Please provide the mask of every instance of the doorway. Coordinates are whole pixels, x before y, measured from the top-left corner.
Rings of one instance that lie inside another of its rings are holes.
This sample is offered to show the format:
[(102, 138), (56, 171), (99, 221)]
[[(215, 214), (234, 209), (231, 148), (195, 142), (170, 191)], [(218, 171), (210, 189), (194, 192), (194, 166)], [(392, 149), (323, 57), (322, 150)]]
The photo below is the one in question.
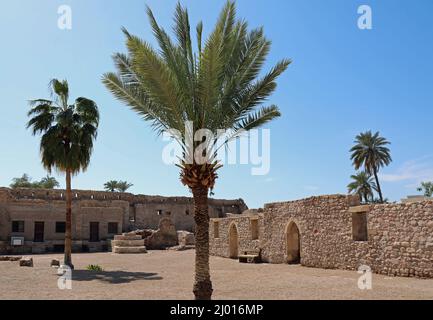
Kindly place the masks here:
[(287, 227), (286, 231), (287, 261), (290, 264), (299, 264), (301, 260), (300, 249), (300, 234), (299, 229), (295, 222), (290, 222)]
[(34, 229), (34, 242), (44, 242), (44, 222), (35, 222)]
[(238, 231), (236, 226), (237, 225), (233, 223), (230, 227), (229, 232), (229, 257), (232, 259), (237, 259), (238, 257), (238, 248), (239, 244), (238, 235)]
[(90, 237), (89, 241), (92, 242), (98, 242), (100, 241), (99, 236), (99, 222), (90, 222)]

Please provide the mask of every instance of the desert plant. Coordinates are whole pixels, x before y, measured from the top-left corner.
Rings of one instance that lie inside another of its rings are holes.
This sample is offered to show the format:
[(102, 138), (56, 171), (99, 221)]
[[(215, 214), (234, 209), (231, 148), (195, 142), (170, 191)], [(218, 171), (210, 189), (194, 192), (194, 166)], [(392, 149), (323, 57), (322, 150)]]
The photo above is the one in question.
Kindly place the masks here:
[(86, 268), (86, 270), (90, 271), (99, 272), (103, 272), (103, 268), (101, 266), (97, 265), (91, 265), (93, 264), (89, 265)]
[[(261, 78), (260, 73), (270, 49), (271, 43), (264, 35), (263, 28), (248, 31), (247, 21), (237, 19), (234, 1), (228, 1), (222, 11), (216, 25), (205, 43), (202, 38), (203, 32), (203, 23), (199, 23), (196, 28), (197, 50), (193, 49), (188, 11), (178, 3), (174, 17), (175, 22), (174, 29), (176, 39), (172, 40), (168, 33), (159, 26), (151, 10), (146, 10), (160, 50), (154, 50), (149, 43), (123, 29), (126, 39), (128, 54), (117, 53), (113, 57), (118, 73), (108, 73), (103, 76), (103, 82), (116, 98), (128, 106), (144, 119), (150, 122), (157, 133), (189, 131), (183, 136), (173, 135), (184, 150), (179, 166), (181, 171), (181, 181), (192, 193), (194, 200), (194, 217), (196, 225), (196, 252), (194, 293), (196, 299), (210, 299), (213, 291), (209, 265), (209, 226), (208, 199), (209, 191), (214, 188), (218, 169), (222, 166), (215, 159), (217, 150), (212, 150), (212, 141), (208, 141), (210, 146), (201, 153), (206, 161), (197, 161), (195, 155), (201, 146), (202, 138), (190, 140), (204, 128), (216, 135), (219, 129), (228, 130), (232, 133), (225, 139), (226, 143), (233, 140), (241, 133), (259, 127), (281, 115), (277, 105), (262, 106), (276, 88), (276, 80), (286, 69), (292, 61), (282, 60)], [(185, 130), (185, 123), (191, 123), (189, 130)]]
[(385, 138), (381, 137), (379, 131), (374, 134), (370, 131), (369, 131), (356, 135), (355, 144), (351, 149), (351, 158), (356, 171), (362, 167), (363, 167), (368, 174), (374, 176), (378, 194), (381, 202), (385, 202), (384, 201), (378, 177), (378, 173), (381, 167), (389, 165), (392, 161), (390, 150), (386, 146), (390, 144)]
[(420, 187), (416, 191), (423, 192), (425, 197), (432, 197), (433, 195), (433, 182), (422, 182)]
[(65, 173), (66, 177), (66, 217), (65, 250), (64, 264), (73, 269), (71, 253), (72, 247), (72, 194), (71, 181), (72, 175), (77, 174), (81, 171), (85, 171), (89, 165), (93, 147), (93, 143), (97, 135), (97, 129), (99, 122), (99, 114), (97, 106), (93, 101), (83, 97), (77, 98), (72, 105), (68, 104), (69, 92), (69, 87), (66, 80), (62, 81), (55, 79), (50, 82), (53, 100), (39, 99), (30, 102), (31, 109), (28, 114), (30, 119), (26, 127), (32, 129), (33, 135), (42, 134), (40, 146), (43, 167), (51, 172), (53, 168), (60, 172)]
[(374, 195), (373, 191), (377, 189), (376, 185), (372, 178), (367, 172), (361, 171), (356, 174), (351, 176), (352, 182), (347, 186), (350, 193), (358, 194), (362, 200), (366, 203), (373, 201)]

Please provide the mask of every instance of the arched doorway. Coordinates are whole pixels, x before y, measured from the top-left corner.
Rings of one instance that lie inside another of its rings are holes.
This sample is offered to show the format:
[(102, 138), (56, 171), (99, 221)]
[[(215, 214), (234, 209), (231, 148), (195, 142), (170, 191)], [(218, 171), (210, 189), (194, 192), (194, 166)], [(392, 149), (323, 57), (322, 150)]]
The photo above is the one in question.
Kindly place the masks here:
[(290, 222), (287, 227), (286, 231), (287, 261), (290, 264), (299, 264), (301, 259), (300, 252), (300, 233), (298, 227), (295, 222)]
[(229, 257), (233, 259), (237, 259), (238, 257), (238, 231), (236, 226), (234, 223), (230, 226), (229, 233)]

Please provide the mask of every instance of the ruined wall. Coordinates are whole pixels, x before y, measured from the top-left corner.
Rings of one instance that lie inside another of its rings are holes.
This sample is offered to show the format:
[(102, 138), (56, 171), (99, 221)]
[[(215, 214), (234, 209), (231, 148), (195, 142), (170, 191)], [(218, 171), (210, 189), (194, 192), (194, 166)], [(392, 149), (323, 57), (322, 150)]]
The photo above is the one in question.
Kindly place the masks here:
[[(157, 229), (161, 218), (168, 217), (173, 221), (177, 230), (184, 230), (193, 231), (194, 222), (193, 215), (193, 198), (181, 197), (169, 197), (138, 195), (127, 193), (120, 193), (72, 190), (73, 200), (73, 250), (78, 251), (84, 248), (91, 251), (102, 250), (107, 246), (107, 239), (112, 238), (108, 233), (108, 223), (113, 222), (118, 223), (118, 233), (125, 232), (137, 229)], [(55, 246), (62, 245), (64, 240), (64, 234), (55, 232), (56, 222), (65, 222), (65, 190), (17, 189), (0, 188), (0, 253), (5, 251), (40, 252), (51, 250)], [(227, 200), (209, 199), (209, 214), (214, 217), (224, 216), (228, 213), (240, 213), (248, 208), (242, 200)], [(44, 222), (44, 243), (33, 243), (35, 222)], [(89, 242), (91, 222), (99, 222), (99, 242)], [(25, 237), (25, 246), (10, 248), (10, 240), (11, 236)], [(25, 227), (23, 233), (12, 233), (12, 221), (24, 221)]]
[[(232, 216), (227, 218), (211, 219), (210, 224), (210, 255), (219, 256), (228, 258), (231, 257), (230, 248), (231, 243), (230, 242), (230, 231), (234, 232), (232, 228), (235, 228), (236, 237), (231, 240), (237, 242), (238, 250), (238, 254), (244, 254), (245, 251), (252, 251), (259, 252), (261, 247), (260, 240), (260, 235), (263, 234), (263, 215), (256, 215), (248, 214), (239, 216), (240, 217)], [(257, 221), (258, 225), (258, 230), (257, 237), (253, 237), (252, 220)]]
[(348, 207), (360, 204), (358, 197), (338, 195), (332, 195), (311, 198), (297, 201), (270, 204), (265, 207), (264, 219), (263, 260), (272, 263), (285, 263), (287, 259), (287, 228), (290, 222), (294, 222), (299, 229), (300, 237), (300, 252), (302, 265), (323, 268), (355, 268), (361, 263), (362, 257), (366, 254), (368, 246), (366, 242), (355, 242), (352, 238), (352, 218)]
[(359, 206), (359, 197), (339, 195), (331, 195), (310, 198), (302, 200), (269, 204), (265, 206), (263, 217), (260, 221), (260, 239), (252, 241), (249, 237), (251, 232), (247, 217), (219, 219), (219, 238), (213, 239), (212, 223), (210, 235), (211, 254), (225, 257), (229, 257), (229, 225), (235, 222), (238, 228), (240, 252), (246, 248), (260, 248), (263, 261), (271, 263), (289, 263), (293, 255), (293, 230), (298, 229), (300, 262), (303, 266), (354, 270), (365, 264), (376, 273), (399, 276), (433, 277), (433, 201), (429, 201), (401, 204), (380, 204), (368, 206)]

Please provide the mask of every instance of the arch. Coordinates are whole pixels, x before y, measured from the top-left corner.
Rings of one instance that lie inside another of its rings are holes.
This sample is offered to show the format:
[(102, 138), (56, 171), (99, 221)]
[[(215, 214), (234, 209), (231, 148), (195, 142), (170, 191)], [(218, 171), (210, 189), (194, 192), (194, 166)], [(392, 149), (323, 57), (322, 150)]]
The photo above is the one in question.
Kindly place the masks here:
[(229, 257), (232, 259), (237, 259), (239, 254), (238, 255), (239, 247), (238, 230), (236, 224), (234, 223), (232, 223), (229, 228)]
[(288, 223), (286, 230), (286, 247), (287, 263), (292, 264), (299, 264), (301, 260), (301, 238), (299, 229), (297, 224), (293, 221)]

